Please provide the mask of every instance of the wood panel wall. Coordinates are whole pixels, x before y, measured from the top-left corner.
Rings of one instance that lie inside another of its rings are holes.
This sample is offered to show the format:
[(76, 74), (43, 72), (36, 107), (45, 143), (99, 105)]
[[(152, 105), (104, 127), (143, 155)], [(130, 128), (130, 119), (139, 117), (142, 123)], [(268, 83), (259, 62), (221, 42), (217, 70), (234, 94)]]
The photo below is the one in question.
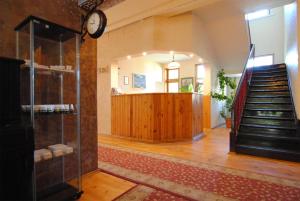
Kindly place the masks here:
[(204, 129), (211, 129), (211, 96), (207, 95), (204, 95), (203, 98), (203, 126)]
[(114, 96), (112, 98), (112, 135), (126, 138), (135, 139), (140, 141), (153, 142), (162, 142), (186, 140), (190, 140), (195, 136), (199, 135), (203, 130), (203, 112), (202, 105), (203, 103), (201, 95), (188, 93), (168, 94), (160, 93), (162, 94), (138, 94)]

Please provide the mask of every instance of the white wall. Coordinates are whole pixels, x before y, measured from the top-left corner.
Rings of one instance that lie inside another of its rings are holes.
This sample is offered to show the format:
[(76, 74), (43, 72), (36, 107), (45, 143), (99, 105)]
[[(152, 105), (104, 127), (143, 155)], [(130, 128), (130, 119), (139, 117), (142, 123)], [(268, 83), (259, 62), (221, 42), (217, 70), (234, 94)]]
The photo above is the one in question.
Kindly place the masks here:
[[(112, 63), (116, 63), (116, 58), (126, 57), (128, 55), (135, 55), (140, 54), (145, 51), (147, 52), (156, 51), (168, 51), (173, 50), (177, 52), (193, 52), (200, 57), (206, 62), (206, 66), (211, 69), (210, 77), (212, 81), (216, 75), (218, 67), (216, 58), (209, 39), (206, 33), (206, 26), (201, 22), (201, 18), (193, 13), (191, 12), (171, 17), (152, 17), (123, 27), (106, 33), (97, 41), (97, 56), (98, 68), (102, 68), (108, 66), (110, 67)], [(105, 134), (110, 134), (111, 130), (110, 114), (111, 112), (111, 88), (112, 84), (110, 75), (111, 71), (110, 68), (108, 73), (98, 73), (98, 133)], [(211, 125), (215, 126), (219, 124), (218, 120), (219, 112), (214, 110), (219, 107), (216, 107), (216, 103), (212, 103), (211, 121)], [(211, 81), (212, 89), (215, 85)]]
[[(287, 65), (288, 70), (291, 81), (292, 86), (293, 98), (297, 113), (298, 118), (300, 118), (300, 93), (299, 89), (296, 88), (300, 86), (300, 72), (298, 63), (299, 63), (298, 51), (299, 29), (297, 22), (297, 4), (295, 1), (295, 3), (288, 5), (284, 7), (284, 19), (285, 24), (284, 28), (285, 34), (285, 46), (284, 50), (285, 54), (285, 61)], [(297, 34), (298, 31), (298, 36)]]
[[(156, 63), (157, 62), (148, 61), (142, 57), (137, 57), (139, 58), (133, 58), (130, 60), (122, 60), (118, 62), (118, 88), (120, 88), (122, 92), (127, 94), (134, 93), (141, 93), (160, 92), (164, 92), (163, 77), (163, 70), (160, 64)], [(133, 73), (138, 74), (142, 74), (146, 76), (146, 87), (145, 89), (133, 88), (133, 82), (132, 84), (133, 79), (132, 77)], [(129, 78), (129, 83), (128, 85), (124, 85), (124, 76), (128, 76)]]
[(271, 8), (271, 12), (270, 16), (249, 21), (252, 43), (255, 44), (255, 55), (258, 56), (274, 54), (274, 64), (284, 63), (284, 12), (283, 7), (276, 8), (272, 9)]
[(242, 0), (234, 1), (234, 3), (230, 0), (223, 1), (218, 1), (218, 2), (196, 10), (195, 13), (200, 16), (206, 31), (208, 40), (211, 44), (211, 48), (216, 56), (217, 65), (221, 68), (224, 68), (227, 73), (241, 73), (244, 67), (247, 58), (249, 54), (250, 45), (249, 41), (248, 32), (247, 26), (245, 21), (244, 12), (235, 6)]
[[(180, 79), (179, 87), (181, 87), (181, 78), (192, 77), (194, 78), (194, 82), (193, 86), (195, 87), (196, 71), (196, 65), (199, 64), (198, 59), (196, 58), (186, 61), (182, 61), (180, 62), (181, 66), (179, 71)], [(211, 69), (208, 64), (203, 63), (205, 64), (203, 64), (205, 70), (204, 81), (204, 85), (203, 94), (205, 95), (209, 95), (211, 91)]]
[(111, 67), (111, 88), (118, 88), (119, 84), (118, 77), (119, 70), (118, 69), (118, 64), (112, 64)]

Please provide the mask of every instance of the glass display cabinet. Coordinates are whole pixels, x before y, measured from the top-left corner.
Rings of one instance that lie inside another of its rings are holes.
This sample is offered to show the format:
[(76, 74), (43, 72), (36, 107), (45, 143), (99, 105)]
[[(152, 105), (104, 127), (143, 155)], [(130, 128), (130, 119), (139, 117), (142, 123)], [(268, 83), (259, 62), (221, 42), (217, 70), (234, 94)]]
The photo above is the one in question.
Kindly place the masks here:
[(21, 97), (22, 119), (34, 128), (34, 147), (33, 192), (33, 200), (75, 200), (79, 198), (82, 193), (81, 186), (81, 167), (80, 144), (80, 38), (80, 32), (62, 26), (33, 16), (29, 16), (15, 28), (16, 34), (16, 58), (25, 60), (25, 64), (21, 68)]

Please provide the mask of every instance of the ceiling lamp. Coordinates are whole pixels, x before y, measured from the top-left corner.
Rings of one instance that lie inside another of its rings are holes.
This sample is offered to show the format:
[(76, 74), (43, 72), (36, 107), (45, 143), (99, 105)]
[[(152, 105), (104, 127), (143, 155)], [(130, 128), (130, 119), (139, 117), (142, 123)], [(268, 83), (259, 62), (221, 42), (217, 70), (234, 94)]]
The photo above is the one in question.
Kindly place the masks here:
[(168, 65), (168, 69), (175, 69), (180, 67), (180, 63), (176, 62), (175, 62), (174, 58), (174, 54), (173, 53), (173, 58), (172, 63), (171, 61)]

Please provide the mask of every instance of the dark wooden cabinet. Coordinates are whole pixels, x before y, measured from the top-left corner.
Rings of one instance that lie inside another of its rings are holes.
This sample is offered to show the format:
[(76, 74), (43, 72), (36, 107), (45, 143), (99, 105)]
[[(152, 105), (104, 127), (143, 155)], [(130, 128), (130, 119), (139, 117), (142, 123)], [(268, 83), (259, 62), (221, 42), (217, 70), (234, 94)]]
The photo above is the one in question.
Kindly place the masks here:
[(32, 184), (33, 162), (33, 152), (34, 148), (33, 137), (33, 132), (32, 128), (24, 126), (16, 125), (11, 125), (4, 128), (0, 128), (0, 194), (0, 200), (21, 200), (23, 201), (32, 200)]
[(20, 66), (24, 61), (6, 58), (0, 58), (0, 200), (21, 200), (23, 201), (32, 200), (32, 190), (33, 182), (32, 178), (33, 172), (33, 159), (34, 145), (33, 130), (30, 125), (26, 125), (21, 121), (20, 88)]

